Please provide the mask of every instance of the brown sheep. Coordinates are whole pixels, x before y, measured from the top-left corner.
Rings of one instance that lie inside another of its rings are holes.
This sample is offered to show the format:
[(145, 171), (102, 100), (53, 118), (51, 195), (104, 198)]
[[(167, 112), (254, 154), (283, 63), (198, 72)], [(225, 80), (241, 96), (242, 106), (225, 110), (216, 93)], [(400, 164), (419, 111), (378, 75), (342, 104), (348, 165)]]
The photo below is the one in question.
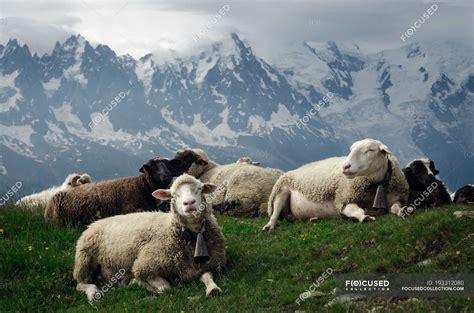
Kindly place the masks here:
[(175, 159), (155, 158), (150, 160), (140, 168), (141, 174), (137, 176), (101, 181), (84, 185), (67, 191), (60, 192), (53, 197), (49, 203), (44, 214), (45, 220), (54, 223), (67, 223), (87, 225), (96, 220), (115, 215), (136, 212), (157, 210), (157, 203), (151, 194), (154, 190), (168, 187), (171, 183), (173, 178), (185, 173), (193, 163), (202, 164), (206, 161), (190, 150), (186, 150), (176, 154)]

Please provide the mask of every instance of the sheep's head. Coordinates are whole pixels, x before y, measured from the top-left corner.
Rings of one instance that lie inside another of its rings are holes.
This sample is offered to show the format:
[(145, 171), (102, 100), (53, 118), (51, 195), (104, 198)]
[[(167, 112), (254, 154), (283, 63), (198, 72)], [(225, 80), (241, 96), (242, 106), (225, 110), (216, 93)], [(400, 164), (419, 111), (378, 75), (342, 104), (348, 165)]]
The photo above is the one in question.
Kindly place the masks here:
[(188, 171), (192, 164), (207, 165), (207, 161), (203, 160), (200, 156), (191, 150), (183, 150), (176, 153), (175, 157), (172, 159), (157, 157), (148, 161), (148, 162), (141, 167), (139, 171), (146, 174), (148, 182), (153, 188), (162, 188), (170, 185), (174, 177), (177, 177)]
[(415, 188), (424, 189), (430, 184), (436, 181), (435, 176), (440, 173), (435, 167), (435, 165), (433, 161), (427, 158), (422, 158), (411, 161), (403, 170), (408, 183), (411, 188)]
[(78, 187), (77, 186), (81, 184), (77, 182), (81, 177), (82, 176), (76, 173), (72, 173), (67, 176), (63, 184), (64, 185), (68, 188)]
[(365, 139), (353, 143), (350, 149), (350, 152), (342, 166), (342, 173), (349, 179), (360, 176), (365, 176), (375, 181), (383, 180), (387, 167), (387, 159), (391, 153), (383, 143), (377, 140), (371, 139)]
[(173, 178), (173, 174), (170, 168), (171, 164), (169, 159), (158, 157), (150, 160), (140, 168), (140, 172), (145, 174), (149, 178), (149, 182), (154, 186), (169, 186), (171, 183)]
[(179, 215), (189, 222), (200, 220), (202, 216), (205, 216), (211, 214), (211, 205), (207, 203), (204, 197), (204, 194), (212, 193), (217, 187), (213, 184), (201, 182), (192, 176), (187, 174), (183, 174), (177, 178), (169, 189), (159, 189), (153, 192), (152, 194), (155, 198), (164, 201), (172, 199), (171, 208), (172, 212)]
[(195, 177), (199, 177), (208, 167), (209, 162), (209, 158), (207, 154), (204, 150), (200, 149), (192, 149), (191, 151), (199, 156), (199, 161), (191, 165), (187, 172), (190, 175)]
[(248, 157), (243, 157), (239, 158), (236, 162), (237, 163), (245, 163), (250, 165), (261, 166), (261, 162), (253, 161), (252, 158)]
[(92, 179), (91, 181), (91, 176), (89, 174), (85, 173), (83, 173), (77, 181), (78, 186), (79, 185), (88, 184), (86, 183), (91, 183)]

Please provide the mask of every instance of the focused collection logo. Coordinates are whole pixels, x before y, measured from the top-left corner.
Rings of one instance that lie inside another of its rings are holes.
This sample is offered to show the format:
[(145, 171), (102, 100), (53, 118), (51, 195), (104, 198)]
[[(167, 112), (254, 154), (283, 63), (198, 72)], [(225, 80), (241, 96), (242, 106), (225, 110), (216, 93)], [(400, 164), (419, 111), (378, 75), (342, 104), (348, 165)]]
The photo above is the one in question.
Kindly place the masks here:
[(387, 280), (368, 280), (370, 279), (362, 280), (351, 280), (347, 279), (346, 281), (345, 279), (345, 290), (348, 291), (385, 291), (390, 290), (390, 282)]

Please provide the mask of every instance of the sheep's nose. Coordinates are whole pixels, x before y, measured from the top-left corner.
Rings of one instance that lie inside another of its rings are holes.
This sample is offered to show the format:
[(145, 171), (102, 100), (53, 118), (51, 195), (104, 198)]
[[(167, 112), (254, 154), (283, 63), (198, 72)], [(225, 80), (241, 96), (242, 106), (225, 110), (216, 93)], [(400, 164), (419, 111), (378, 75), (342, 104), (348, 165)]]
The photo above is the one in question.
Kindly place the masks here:
[(188, 199), (190, 200), (183, 201), (183, 205), (185, 206), (189, 206), (194, 204), (195, 202), (196, 204), (196, 200), (194, 199)]
[(346, 170), (352, 167), (351, 166), (350, 164), (347, 164), (343, 165), (343, 170)]

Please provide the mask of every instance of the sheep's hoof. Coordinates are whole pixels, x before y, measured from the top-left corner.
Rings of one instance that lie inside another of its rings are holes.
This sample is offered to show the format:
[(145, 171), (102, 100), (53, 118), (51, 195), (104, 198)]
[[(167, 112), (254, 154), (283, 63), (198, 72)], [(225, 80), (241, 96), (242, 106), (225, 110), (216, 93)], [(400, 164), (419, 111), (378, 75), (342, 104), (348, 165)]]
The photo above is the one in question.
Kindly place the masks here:
[(262, 229), (263, 231), (270, 232), (276, 227), (274, 226), (273, 226), (270, 222), (266, 224)]
[(365, 215), (360, 221), (360, 223), (371, 221), (374, 221), (376, 218), (372, 216), (369, 215)]
[(403, 206), (398, 213), (398, 216), (403, 218), (413, 214), (415, 212), (416, 208), (412, 206)]
[(313, 223), (319, 221), (319, 218), (317, 217), (313, 217), (309, 219), (309, 222)]
[(101, 299), (103, 295), (103, 293), (101, 293), (95, 286), (90, 288), (86, 291), (87, 298), (90, 303), (94, 302)]
[(133, 284), (141, 285), (140, 281), (135, 278), (133, 278), (133, 280), (132, 278), (128, 284), (129, 285), (135, 285)]
[(207, 289), (206, 292), (206, 297), (211, 297), (216, 296), (221, 293), (222, 293), (222, 291), (220, 287), (216, 286), (217, 287)]

